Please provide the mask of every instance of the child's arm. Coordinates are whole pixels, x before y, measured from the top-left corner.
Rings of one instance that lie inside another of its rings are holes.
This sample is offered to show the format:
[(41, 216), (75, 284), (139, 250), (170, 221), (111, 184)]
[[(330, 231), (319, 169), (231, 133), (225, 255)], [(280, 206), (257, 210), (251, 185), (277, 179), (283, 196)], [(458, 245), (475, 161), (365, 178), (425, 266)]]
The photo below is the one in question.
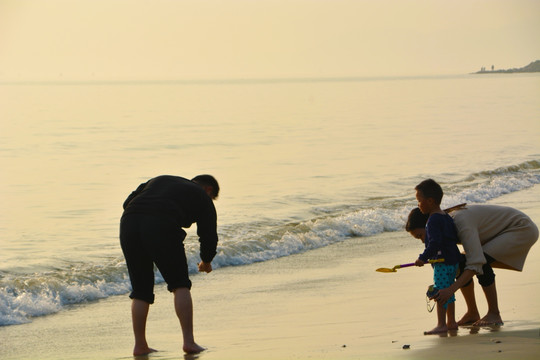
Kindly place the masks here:
[(442, 223), (441, 218), (437, 216), (431, 216), (428, 220), (426, 228), (426, 239), (429, 241), (426, 243), (426, 247), (423, 253), (419, 255), (418, 259), (426, 263), (427, 263), (429, 259), (434, 258), (438, 255), (438, 253), (442, 248), (443, 241), (444, 237), (443, 233), (444, 223)]

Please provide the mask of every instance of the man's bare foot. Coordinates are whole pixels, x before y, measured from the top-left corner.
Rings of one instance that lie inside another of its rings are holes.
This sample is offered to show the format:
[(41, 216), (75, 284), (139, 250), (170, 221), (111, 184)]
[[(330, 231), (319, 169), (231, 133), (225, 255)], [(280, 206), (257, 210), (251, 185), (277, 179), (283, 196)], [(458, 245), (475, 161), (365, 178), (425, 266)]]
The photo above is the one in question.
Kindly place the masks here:
[(471, 325), (480, 320), (480, 315), (477, 313), (470, 313), (468, 312), (463, 315), (463, 317), (456, 323), (460, 326), (465, 325)]
[(137, 356), (146, 355), (155, 352), (157, 352), (157, 350), (147, 347), (149, 346), (144, 346), (138, 347), (136, 346), (133, 351), (133, 356)]
[(184, 344), (183, 347), (183, 351), (188, 354), (194, 354), (199, 353), (205, 350), (207, 350), (195, 343), (190, 343), (192, 344)]
[(489, 313), (479, 320), (474, 323), (475, 326), (483, 326), (498, 325), (502, 325), (504, 324), (500, 315), (501, 314)]
[(424, 334), (425, 335), (429, 335), (436, 334), (445, 333), (448, 331), (448, 327), (445, 325), (443, 326), (438, 326), (433, 329), (429, 331), (425, 331)]

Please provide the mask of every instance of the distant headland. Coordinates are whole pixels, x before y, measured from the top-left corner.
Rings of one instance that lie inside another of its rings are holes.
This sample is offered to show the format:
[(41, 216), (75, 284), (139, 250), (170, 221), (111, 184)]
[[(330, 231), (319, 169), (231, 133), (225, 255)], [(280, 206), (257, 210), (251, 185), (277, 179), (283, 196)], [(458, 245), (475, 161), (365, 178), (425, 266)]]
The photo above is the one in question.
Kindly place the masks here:
[(491, 66), (491, 70), (486, 70), (486, 68), (482, 67), (480, 71), (473, 73), (474, 74), (480, 74), (503, 73), (523, 73), (540, 72), (540, 60), (537, 60), (524, 67), (520, 68), (506, 69), (495, 70), (494, 65)]

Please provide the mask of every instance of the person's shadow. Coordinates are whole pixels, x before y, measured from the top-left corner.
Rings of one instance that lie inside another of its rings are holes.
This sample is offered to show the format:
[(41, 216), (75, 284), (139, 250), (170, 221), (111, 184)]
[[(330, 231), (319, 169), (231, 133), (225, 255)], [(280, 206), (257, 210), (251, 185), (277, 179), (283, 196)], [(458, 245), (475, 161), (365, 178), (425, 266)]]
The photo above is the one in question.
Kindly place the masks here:
[(184, 354), (184, 359), (187, 360), (195, 360), (199, 358), (202, 354), (203, 353), (198, 353), (194, 354)]

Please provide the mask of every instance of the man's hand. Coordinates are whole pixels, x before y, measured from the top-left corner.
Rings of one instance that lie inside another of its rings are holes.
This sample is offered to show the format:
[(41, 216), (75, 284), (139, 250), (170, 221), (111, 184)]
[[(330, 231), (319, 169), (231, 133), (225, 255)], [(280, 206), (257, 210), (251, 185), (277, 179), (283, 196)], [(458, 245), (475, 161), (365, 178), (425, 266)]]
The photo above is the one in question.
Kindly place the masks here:
[(209, 273), (212, 271), (212, 267), (211, 263), (207, 263), (203, 261), (201, 261), (198, 265), (198, 271), (200, 272), (204, 272)]
[(446, 288), (438, 291), (438, 292), (433, 298), (436, 302), (440, 302), (443, 304), (445, 304), (450, 298), (454, 293), (450, 288)]
[(423, 266), (424, 266), (425, 262), (419, 258), (415, 261), (415, 265), (420, 267)]

